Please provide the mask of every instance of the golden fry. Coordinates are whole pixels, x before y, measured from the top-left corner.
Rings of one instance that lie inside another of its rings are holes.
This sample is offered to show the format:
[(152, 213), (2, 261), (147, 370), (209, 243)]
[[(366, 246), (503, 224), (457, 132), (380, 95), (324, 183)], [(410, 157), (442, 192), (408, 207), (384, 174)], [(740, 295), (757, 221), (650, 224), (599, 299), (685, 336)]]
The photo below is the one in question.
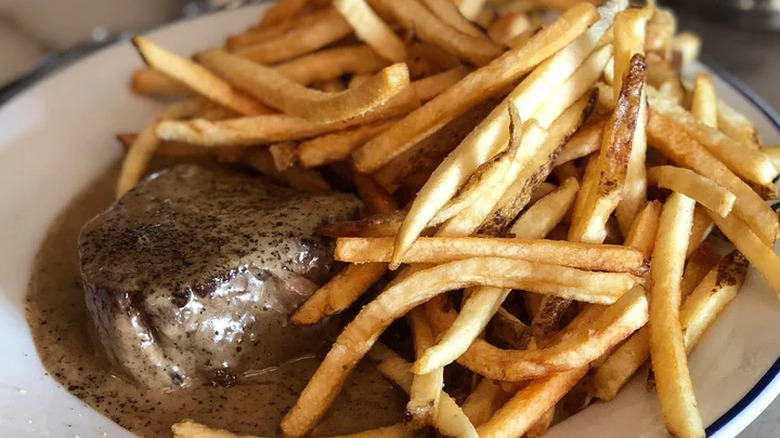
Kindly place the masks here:
[(696, 119), (705, 125), (717, 129), (718, 116), (717, 99), (711, 77), (708, 73), (700, 72), (696, 74), (691, 106), (691, 112)]
[[(429, 425), (436, 416), (440, 397), (443, 386), (443, 367), (424, 374), (415, 374), (410, 388), (410, 399), (406, 406), (405, 418), (412, 428), (417, 429)], [(415, 356), (419, 358), (425, 350), (434, 344), (434, 335), (429, 325), (425, 311), (421, 306), (410, 311), (407, 316), (414, 340)]]
[(377, 55), (370, 47), (363, 45), (352, 45), (348, 46), (340, 46), (323, 50), (288, 61), (273, 67), (277, 71), (289, 79), (305, 86), (315, 82), (335, 79), (348, 74), (365, 74), (374, 73), (386, 67), (390, 64), (387, 60)]
[(364, 0), (334, 0), (333, 5), (352, 27), (359, 38), (364, 41), (378, 54), (394, 62), (403, 62), (406, 58), (406, 49), (404, 43), (393, 31), (368, 5)]
[(713, 181), (688, 169), (671, 166), (657, 166), (648, 169), (647, 173), (649, 182), (663, 188), (684, 194), (709, 209), (724, 217), (730, 213), (736, 200), (735, 195)]
[(132, 76), (131, 81), (131, 89), (138, 94), (160, 97), (189, 97), (194, 93), (192, 89), (156, 70), (148, 68), (143, 68), (135, 71)]
[(358, 126), (341, 131), (325, 135), (301, 142), (298, 146), (296, 151), (298, 159), (303, 167), (315, 167), (347, 159), (351, 152), (378, 134), (391, 127), (395, 120), (391, 119), (370, 124)]

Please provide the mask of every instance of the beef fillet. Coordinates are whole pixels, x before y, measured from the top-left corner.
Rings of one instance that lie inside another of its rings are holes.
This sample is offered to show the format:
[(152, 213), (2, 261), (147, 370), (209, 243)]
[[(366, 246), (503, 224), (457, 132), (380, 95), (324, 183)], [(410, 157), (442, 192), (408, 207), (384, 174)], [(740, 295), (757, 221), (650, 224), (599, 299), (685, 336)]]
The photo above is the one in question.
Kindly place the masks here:
[(87, 304), (100, 341), (109, 357), (132, 378), (154, 389), (202, 383), (229, 385), (246, 372), (261, 370), (321, 349), (337, 327), (332, 323), (310, 327), (294, 327), (287, 322), (288, 315), (331, 275), (332, 242), (315, 234), (315, 229), (326, 222), (358, 218), (363, 208), (359, 200), (350, 194), (305, 194), (233, 170), (183, 165), (152, 175), (83, 227), (78, 243)]

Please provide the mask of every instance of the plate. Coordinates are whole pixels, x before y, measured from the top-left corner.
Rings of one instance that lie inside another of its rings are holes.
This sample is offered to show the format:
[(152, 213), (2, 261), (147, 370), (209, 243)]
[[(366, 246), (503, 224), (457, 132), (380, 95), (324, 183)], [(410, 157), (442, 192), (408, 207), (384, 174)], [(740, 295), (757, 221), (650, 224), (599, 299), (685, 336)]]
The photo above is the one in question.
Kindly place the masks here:
[[(114, 133), (136, 131), (148, 121), (159, 104), (131, 94), (126, 85), (131, 71), (143, 65), (128, 41), (108, 47), (42, 81), (0, 107), (0, 320), (3, 329), (0, 341), (0, 436), (31, 437), (128, 437), (133, 436), (76, 399), (47, 375), (37, 356), (24, 315), (24, 297), (34, 255), (51, 221), (73, 196), (120, 157)], [(706, 335), (690, 358), (690, 368), (701, 412), (710, 436), (731, 437), (743, 429), (780, 393), (780, 301), (761, 276), (752, 268), (741, 293)], [(550, 429), (547, 437), (599, 436), (603, 438), (666, 436), (655, 397), (644, 390), (641, 373), (612, 403), (599, 403)], [(148, 34), (151, 39), (176, 52), (186, 54), (210, 46), (220, 45), (226, 36), (255, 23), (266, 6), (260, 5), (178, 22)], [(780, 143), (780, 124), (766, 107), (718, 74), (714, 81), (719, 96), (754, 120), (767, 144)]]

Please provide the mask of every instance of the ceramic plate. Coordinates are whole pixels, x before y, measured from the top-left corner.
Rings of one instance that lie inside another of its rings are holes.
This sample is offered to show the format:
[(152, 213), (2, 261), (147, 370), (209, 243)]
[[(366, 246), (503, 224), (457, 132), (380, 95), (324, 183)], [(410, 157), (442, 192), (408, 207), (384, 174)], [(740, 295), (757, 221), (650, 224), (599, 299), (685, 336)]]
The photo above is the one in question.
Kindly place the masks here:
[[(130, 93), (127, 84), (130, 72), (142, 63), (129, 43), (123, 42), (100, 51), (35, 85), (0, 107), (0, 289), (0, 356), (0, 436), (31, 437), (116, 437), (133, 436), (79, 401), (47, 375), (38, 359), (24, 315), (24, 297), (34, 255), (51, 221), (75, 194), (119, 158), (120, 152), (113, 135), (118, 132), (132, 132), (147, 123), (158, 104)], [(691, 372), (701, 412), (711, 436), (732, 437), (744, 428), (780, 393), (780, 301), (761, 276), (751, 269), (743, 290), (706, 335), (690, 359)], [(643, 390), (643, 373), (611, 403), (599, 403), (550, 429), (548, 438), (584, 436), (615, 437), (651, 437), (666, 436), (655, 397)], [(151, 39), (183, 55), (221, 43), (226, 36), (255, 23), (264, 8), (260, 5), (176, 23), (148, 34)], [(719, 95), (754, 121), (768, 145), (780, 142), (780, 125), (762, 105), (721, 75), (714, 80)]]

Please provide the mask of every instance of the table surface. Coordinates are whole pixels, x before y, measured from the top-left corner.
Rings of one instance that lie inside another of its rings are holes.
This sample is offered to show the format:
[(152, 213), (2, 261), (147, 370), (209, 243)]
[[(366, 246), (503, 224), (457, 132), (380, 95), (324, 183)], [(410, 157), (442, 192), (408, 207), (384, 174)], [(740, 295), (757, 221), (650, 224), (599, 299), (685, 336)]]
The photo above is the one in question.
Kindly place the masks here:
[[(690, 14), (680, 14), (680, 30), (692, 30), (703, 37), (702, 58), (703, 62), (720, 67), (732, 74), (744, 83), (774, 109), (776, 113), (780, 113), (780, 87), (776, 76), (780, 73), (780, 31), (773, 32), (751, 31), (709, 21)], [(740, 434), (738, 438), (761, 438), (777, 436), (780, 429), (780, 397), (744, 431)]]

